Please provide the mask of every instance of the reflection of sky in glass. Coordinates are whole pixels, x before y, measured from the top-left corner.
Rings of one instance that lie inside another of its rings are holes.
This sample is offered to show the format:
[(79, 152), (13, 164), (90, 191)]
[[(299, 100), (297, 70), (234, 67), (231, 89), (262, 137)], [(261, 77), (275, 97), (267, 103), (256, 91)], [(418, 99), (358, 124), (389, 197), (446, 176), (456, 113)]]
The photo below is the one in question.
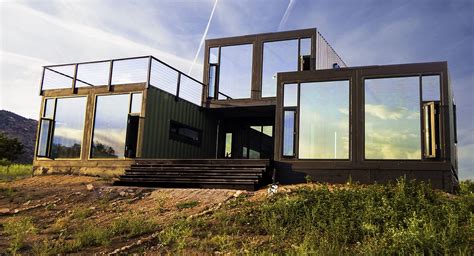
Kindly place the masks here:
[(232, 149), (232, 133), (226, 133), (225, 142), (225, 157), (231, 157)]
[(108, 85), (110, 62), (100, 62), (96, 63), (79, 64), (78, 67), (77, 74), (76, 87), (88, 87), (92, 85), (95, 86)]
[(440, 99), (440, 76), (438, 75), (435, 75), (431, 76), (422, 76), (422, 95), (423, 101), (439, 101)]
[(294, 154), (294, 132), (295, 112), (293, 111), (284, 111), (284, 126), (283, 133), (284, 131), (283, 138), (283, 155), (286, 156), (293, 156)]
[(82, 141), (86, 107), (87, 97), (77, 97), (75, 98), (61, 98), (57, 99), (54, 133), (53, 134), (52, 157), (55, 158), (76, 158), (80, 157), (80, 153)]
[(54, 116), (54, 109), (55, 99), (46, 99), (45, 101), (44, 112), (43, 117), (47, 118), (51, 118), (51, 120)]
[(316, 82), (310, 83), (302, 83), (300, 90), (300, 115), (299, 148), (299, 158), (306, 159), (349, 159), (349, 83), (346, 79), (345, 81)]
[(92, 157), (101, 158), (109, 158), (124, 157), (125, 140), (129, 105), (129, 94), (122, 94), (118, 95), (97, 96), (95, 120), (93, 138)]
[(131, 109), (130, 113), (141, 113), (142, 101), (142, 93), (133, 93), (132, 96)]
[(210, 48), (209, 57), (209, 63), (212, 64), (218, 63), (218, 48), (216, 47), (214, 48)]
[(47, 156), (47, 152), (48, 134), (49, 128), (51, 124), (51, 120), (41, 120), (40, 131), (40, 133), (38, 145), (38, 150), (37, 155), (40, 156)]
[(297, 84), (285, 84), (284, 87), (284, 96), (283, 94), (284, 100), (284, 107), (288, 107), (297, 106), (297, 91), (298, 89)]
[(148, 66), (149, 58), (140, 58), (138, 59), (132, 59), (116, 61), (113, 62), (112, 84), (115, 85), (119, 84), (138, 83), (142, 83), (147, 81)]
[(300, 40), (300, 55), (302, 56), (307, 55), (311, 55), (311, 38), (305, 38)]
[[(234, 99), (243, 98), (250, 98), (251, 94), (252, 64), (252, 52), (253, 44), (245, 44), (247, 45), (227, 46), (221, 48), (220, 72), (219, 75), (219, 92), (223, 93)], [(226, 97), (219, 95), (218, 99), (226, 99)]]
[(298, 59), (298, 40), (297, 39), (293, 40), (282, 41), (272, 42), (268, 42), (264, 43), (263, 52), (262, 82), (262, 97), (272, 97), (276, 96), (276, 82), (278, 72), (292, 71), (297, 71)]
[(421, 159), (420, 124), (419, 77), (403, 77), (401, 78), (365, 79), (365, 158), (370, 159)]

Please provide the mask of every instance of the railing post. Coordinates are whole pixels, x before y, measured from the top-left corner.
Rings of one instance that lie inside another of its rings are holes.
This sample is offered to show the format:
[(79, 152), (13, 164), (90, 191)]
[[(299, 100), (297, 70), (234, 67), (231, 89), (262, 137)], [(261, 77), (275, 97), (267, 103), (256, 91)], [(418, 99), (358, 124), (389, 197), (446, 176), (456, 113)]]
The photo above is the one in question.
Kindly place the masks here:
[(147, 81), (146, 88), (148, 88), (150, 84), (151, 74), (152, 57), (152, 56), (147, 57), (149, 58), (148, 64)]
[(179, 99), (180, 83), (181, 78), (181, 74), (182, 73), (178, 72), (177, 87), (176, 95), (174, 96), (176, 96), (175, 99), (177, 100)]
[(113, 68), (113, 64), (114, 60), (112, 60), (110, 61), (109, 72), (108, 86), (108, 90), (110, 93), (111, 89), (112, 78)]
[(45, 73), (46, 68), (44, 66), (43, 69), (41, 79), (40, 88), (39, 95), (42, 96), (43, 94), (43, 85), (44, 81)]
[(74, 94), (76, 90), (75, 91), (76, 85), (77, 74), (78, 68), (78, 66), (77, 62), (74, 66), (74, 74), (72, 84), (72, 93)]

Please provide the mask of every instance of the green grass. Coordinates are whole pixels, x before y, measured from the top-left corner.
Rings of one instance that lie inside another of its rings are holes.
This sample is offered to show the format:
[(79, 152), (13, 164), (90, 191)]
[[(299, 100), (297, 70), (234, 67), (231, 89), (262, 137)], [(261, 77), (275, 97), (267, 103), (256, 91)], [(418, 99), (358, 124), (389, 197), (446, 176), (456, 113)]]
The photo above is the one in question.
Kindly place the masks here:
[(0, 166), (0, 181), (9, 181), (23, 178), (30, 177), (33, 173), (32, 169), (32, 165), (14, 164), (10, 165)]
[(199, 205), (200, 203), (199, 201), (191, 200), (193, 201), (188, 201), (177, 204), (176, 207), (179, 209), (186, 209), (193, 208)]
[[(459, 196), (453, 196), (431, 189), (429, 185), (400, 180), (392, 185), (372, 185), (366, 186), (356, 185), (330, 187), (326, 185), (304, 187), (289, 193), (280, 193), (261, 202), (252, 202), (243, 197), (211, 215), (187, 221), (179, 220), (179, 229), (175, 226), (165, 227), (162, 233), (173, 239), (161, 239), (168, 251), (191, 250), (206, 253), (220, 252), (234, 254), (278, 254), (353, 255), (426, 254), (472, 255), (474, 251), (474, 198), (472, 181), (463, 182)], [(185, 227), (185, 232), (177, 232)]]
[(25, 217), (20, 219), (14, 219), (14, 218), (7, 220), (3, 227), (3, 231), (10, 239), (10, 244), (8, 250), (12, 255), (16, 255), (18, 251), (24, 246), (25, 239), (31, 234), (35, 234), (37, 230), (34, 225), (31, 217)]

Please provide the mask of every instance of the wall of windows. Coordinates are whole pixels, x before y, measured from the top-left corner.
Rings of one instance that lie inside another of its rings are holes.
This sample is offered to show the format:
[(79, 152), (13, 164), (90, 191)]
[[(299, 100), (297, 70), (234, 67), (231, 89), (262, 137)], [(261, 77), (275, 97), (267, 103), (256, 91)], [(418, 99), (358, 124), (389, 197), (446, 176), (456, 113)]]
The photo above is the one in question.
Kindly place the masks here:
[(403, 77), (372, 79), (365, 79), (365, 159), (421, 159), (420, 105), (419, 76), (413, 77)]
[(86, 106), (87, 102), (87, 97), (71, 97), (69, 98), (52, 98), (46, 99), (40, 125), (40, 133), (37, 152), (37, 156), (42, 157), (46, 157), (54, 159), (63, 158), (81, 158), (81, 152), (84, 128)]
[(96, 97), (96, 102), (93, 134), (91, 156), (93, 158), (120, 158), (125, 157), (126, 149), (126, 139), (130, 141), (130, 137), (136, 136), (136, 134), (129, 134), (127, 139), (127, 130), (138, 130), (136, 129), (128, 129), (127, 124), (130, 124), (132, 119), (131, 115), (136, 114), (140, 115), (141, 109), (141, 103), (142, 93), (134, 93), (130, 94), (102, 95)]

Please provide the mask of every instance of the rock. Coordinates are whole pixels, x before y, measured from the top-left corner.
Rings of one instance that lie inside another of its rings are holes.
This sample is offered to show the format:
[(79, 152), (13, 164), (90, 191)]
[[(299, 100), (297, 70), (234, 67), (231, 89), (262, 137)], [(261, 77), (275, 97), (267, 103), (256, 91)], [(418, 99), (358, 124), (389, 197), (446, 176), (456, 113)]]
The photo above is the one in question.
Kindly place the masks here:
[(91, 210), (96, 210), (96, 207), (92, 206), (88, 208)]
[(91, 184), (87, 184), (86, 187), (87, 190), (90, 191), (94, 189), (94, 186)]
[(127, 195), (128, 194), (124, 191), (122, 191), (118, 194), (123, 197)]
[(23, 203), (24, 206), (26, 206), (30, 204), (31, 202), (31, 200), (26, 201), (28, 202)]
[(9, 208), (0, 208), (0, 214), (7, 214), (11, 211), (10, 210)]

